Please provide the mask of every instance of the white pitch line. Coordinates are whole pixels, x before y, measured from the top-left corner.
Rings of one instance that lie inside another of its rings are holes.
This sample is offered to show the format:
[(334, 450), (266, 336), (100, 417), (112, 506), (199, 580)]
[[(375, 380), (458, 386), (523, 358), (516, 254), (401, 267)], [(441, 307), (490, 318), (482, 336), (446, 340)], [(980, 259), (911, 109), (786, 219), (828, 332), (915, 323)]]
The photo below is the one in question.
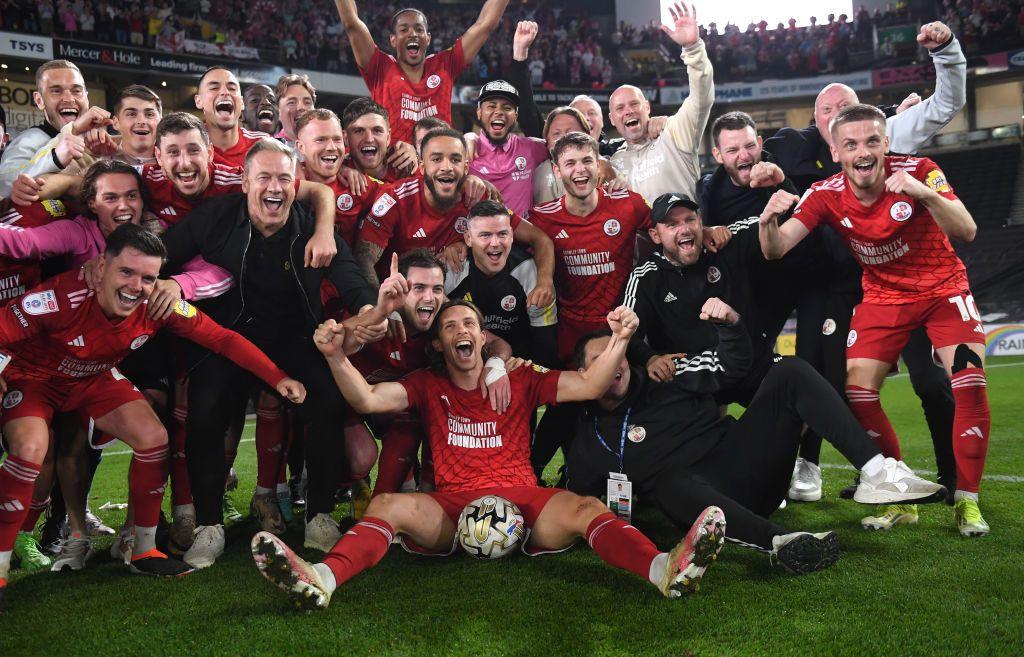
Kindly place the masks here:
[[(992, 475), (983, 475), (983, 480), (988, 481), (1010, 483), (1024, 483), (1024, 477), (1012, 475), (1002, 475), (994, 474)], [(851, 464), (839, 464), (821, 463), (819, 466), (825, 469), (846, 470), (852, 472), (856, 470)], [(933, 471), (914, 469), (915, 474), (933, 477), (938, 473)]]
[[(983, 369), (987, 370), (993, 369), (1011, 367), (1017, 367), (1024, 366), (1024, 361), (1020, 362), (1008, 363), (1000, 363), (988, 365)], [(910, 375), (905, 372), (902, 372), (886, 377), (887, 379), (902, 378), (908, 377)]]
[[(133, 454), (133, 450), (119, 450), (115, 451), (103, 451), (103, 457), (129, 455)], [(254, 442), (255, 438), (244, 438), (239, 441), (241, 443)]]

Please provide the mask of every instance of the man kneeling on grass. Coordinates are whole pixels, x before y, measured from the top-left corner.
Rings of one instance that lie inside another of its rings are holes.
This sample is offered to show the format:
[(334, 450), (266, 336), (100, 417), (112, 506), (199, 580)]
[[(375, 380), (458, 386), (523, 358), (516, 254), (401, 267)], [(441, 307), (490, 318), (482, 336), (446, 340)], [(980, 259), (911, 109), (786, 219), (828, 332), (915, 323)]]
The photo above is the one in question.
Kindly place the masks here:
[[(635, 313), (621, 306), (606, 317), (612, 334), (605, 349), (585, 371), (574, 372), (522, 367), (509, 373), (513, 400), (504, 414), (498, 414), (480, 394), (477, 383), (484, 366), (482, 316), (473, 304), (459, 300), (443, 304), (429, 332), (435, 367), (418, 371), (401, 381), (369, 385), (347, 359), (342, 348), (345, 329), (331, 320), (320, 325), (314, 336), (345, 398), (359, 413), (393, 413), (415, 408), (420, 413), (434, 459), (436, 493), (384, 494), (373, 499), (363, 518), (338, 542), (321, 563), (311, 564), (301, 559), (276, 536), (262, 531), (254, 536), (251, 549), (260, 572), (306, 609), (326, 608), (336, 587), (382, 559), (397, 533), (407, 549), (423, 553), (450, 554), (456, 547), (456, 522), (465, 504), (485, 494), (503, 496), (518, 505), (531, 532), (523, 551), (535, 553), (564, 550), (583, 536), (602, 560), (648, 579), (670, 598), (693, 589), (724, 542), (725, 517), (718, 507), (705, 508), (683, 540), (669, 553), (660, 552), (650, 540), (630, 525), (614, 516), (599, 500), (559, 489), (539, 487), (529, 460), (530, 416), (539, 405), (597, 399), (609, 386), (624, 358), (626, 346), (638, 323)], [(486, 448), (448, 444), (448, 428), (451, 421), (492, 429)], [(408, 287), (399, 273), (384, 282), (393, 286), (398, 307)]]

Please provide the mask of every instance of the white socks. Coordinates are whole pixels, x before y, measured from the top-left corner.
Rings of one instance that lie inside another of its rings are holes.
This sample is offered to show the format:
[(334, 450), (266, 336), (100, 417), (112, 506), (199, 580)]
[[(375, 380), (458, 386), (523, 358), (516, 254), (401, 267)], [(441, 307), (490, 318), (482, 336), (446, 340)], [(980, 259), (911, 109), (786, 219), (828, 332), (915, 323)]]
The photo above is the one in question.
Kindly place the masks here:
[(957, 489), (954, 494), (954, 501), (958, 501), (962, 499), (969, 499), (978, 502), (979, 498), (978, 493), (973, 493), (966, 491), (961, 490)]
[(150, 527), (141, 527), (136, 525), (134, 529), (135, 541), (134, 543), (133, 556), (138, 556), (156, 548), (155, 542), (156, 526)]
[(316, 563), (312, 565), (313, 570), (318, 574), (327, 591), (328, 594), (333, 593), (337, 586), (335, 576), (329, 567), (323, 563)]
[(668, 552), (662, 552), (653, 558), (649, 570), (649, 581), (656, 586), (660, 585), (663, 573), (666, 567), (669, 556)]

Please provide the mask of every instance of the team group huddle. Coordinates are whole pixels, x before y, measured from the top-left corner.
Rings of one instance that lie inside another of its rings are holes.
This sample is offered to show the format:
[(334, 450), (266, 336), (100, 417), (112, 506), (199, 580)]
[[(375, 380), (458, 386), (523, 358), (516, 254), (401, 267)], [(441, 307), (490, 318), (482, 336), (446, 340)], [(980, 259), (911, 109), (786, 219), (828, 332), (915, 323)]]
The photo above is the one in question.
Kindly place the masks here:
[[(500, 22), (508, 0), (486, 0), (476, 22), (448, 49), (434, 54), (425, 15), (407, 8), (392, 17), (389, 55), (375, 43), (353, 0), (335, 0), (352, 52), (371, 93), (336, 113), (316, 106), (316, 90), (304, 75), (284, 75), (275, 86), (242, 86), (229, 68), (212, 67), (197, 81), (196, 114), (163, 111), (159, 96), (141, 84), (123, 88), (110, 111), (90, 105), (83, 75), (72, 61), (53, 60), (37, 68), (35, 100), (46, 120), (16, 136), (0, 159), (0, 296), (3, 464), (0, 468), (0, 610), (12, 567), (86, 568), (96, 524), (85, 502), (103, 447), (118, 438), (132, 449), (127, 520), (111, 550), (134, 573), (173, 577), (212, 566), (225, 550), (225, 497), (248, 403), (255, 401), (257, 480), (249, 511), (260, 528), (251, 545), (256, 568), (304, 609), (325, 608), (338, 586), (381, 560), (393, 542), (423, 554), (451, 554), (458, 546), (460, 513), (479, 498), (506, 501), (526, 522), (521, 551), (531, 555), (565, 550), (582, 537), (603, 561), (648, 580), (669, 598), (694, 590), (726, 540), (770, 554), (790, 572), (801, 574), (832, 566), (840, 556), (837, 534), (788, 530), (768, 518), (787, 499), (821, 499), (820, 443), (827, 439), (859, 473), (843, 496), (875, 506), (861, 525), (884, 530), (918, 521), (918, 503), (948, 502), (961, 536), (989, 533), (977, 502), (990, 425), (984, 365), (984, 328), (951, 239), (972, 241), (976, 224), (934, 161), (913, 154), (965, 103), (966, 62), (954, 35), (941, 22), (923, 25), (917, 38), (936, 64), (936, 92), (889, 108), (861, 104), (852, 88), (830, 83), (815, 99), (813, 126), (783, 129), (763, 143), (751, 116), (734, 110), (715, 119), (709, 132), (718, 169), (702, 178), (698, 155), (715, 99), (713, 75), (692, 7), (675, 4), (665, 33), (680, 47), (690, 93), (671, 116), (654, 116), (641, 90), (627, 84), (612, 92), (606, 109), (585, 95), (542, 116), (533, 98), (527, 63), (537, 24), (518, 23), (507, 77), (483, 85), (477, 103), (478, 132), (465, 134), (450, 127), (452, 87)], [(880, 387), (902, 353), (928, 412), (940, 482), (919, 478), (902, 462), (899, 441), (880, 404)], [(634, 498), (661, 511), (684, 537), (666, 553), (628, 523)], [(66, 506), (68, 532), (51, 560), (31, 536), (53, 495)], [(318, 563), (304, 561), (280, 537), (291, 521), (302, 522), (304, 547), (325, 553)], [(794, 310), (798, 318), (797, 357), (778, 357), (774, 342)], [(344, 535), (332, 516), (340, 491), (352, 496), (355, 523)], [(566, 459), (556, 486), (540, 477), (559, 447)], [(158, 533), (169, 478), (172, 514), (166, 546)], [(729, 402), (746, 407), (739, 420), (724, 414)], [(605, 113), (622, 138), (604, 138)]]

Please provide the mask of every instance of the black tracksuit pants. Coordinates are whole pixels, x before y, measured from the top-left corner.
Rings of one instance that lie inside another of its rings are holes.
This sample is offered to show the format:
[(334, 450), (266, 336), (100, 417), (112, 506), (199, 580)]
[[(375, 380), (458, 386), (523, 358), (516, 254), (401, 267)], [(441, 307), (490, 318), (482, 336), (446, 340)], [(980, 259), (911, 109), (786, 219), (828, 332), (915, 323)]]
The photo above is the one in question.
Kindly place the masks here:
[(821, 376), (810, 365), (798, 358), (785, 358), (772, 367), (742, 417), (732, 424), (716, 446), (696, 463), (678, 464), (669, 459), (652, 484), (644, 487), (665, 514), (681, 529), (687, 529), (705, 507), (715, 505), (723, 509), (727, 523), (727, 538), (770, 551), (772, 537), (790, 532), (766, 519), (777, 509), (787, 493), (804, 422), (823, 435), (858, 469), (879, 452), (842, 400)]
[[(337, 484), (346, 477), (348, 470), (343, 441), (343, 409), (347, 407), (323, 357), (315, 347), (310, 334), (283, 335), (270, 341), (249, 337), (275, 364), (305, 386), (307, 393), (304, 403), (293, 407), (306, 424), (304, 452), (308, 474), (306, 518), (333, 511)], [(254, 376), (220, 355), (210, 354), (189, 372), (186, 454), (198, 525), (222, 524), (221, 506), (226, 473), (224, 447), (224, 436), (235, 410), (244, 402), (254, 382)]]

